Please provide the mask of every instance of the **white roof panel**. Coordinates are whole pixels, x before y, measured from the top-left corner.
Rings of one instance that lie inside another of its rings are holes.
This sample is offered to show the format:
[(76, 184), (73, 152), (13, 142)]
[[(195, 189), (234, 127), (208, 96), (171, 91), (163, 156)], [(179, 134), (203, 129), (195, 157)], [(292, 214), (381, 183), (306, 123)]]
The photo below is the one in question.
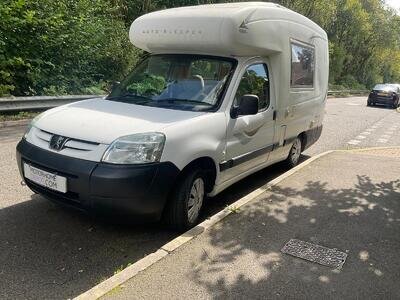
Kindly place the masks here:
[[(282, 51), (283, 40), (287, 43), (288, 36), (294, 38), (304, 35), (301, 40), (306, 42), (316, 36), (326, 39), (326, 34), (318, 25), (301, 15), (274, 3), (256, 2), (235, 3), (204, 5), (168, 9), (147, 14), (136, 19), (132, 24), (130, 30), (130, 40), (135, 46), (152, 53), (178, 52), (183, 53), (198, 53), (228, 55), (259, 55)], [(297, 32), (291, 32), (291, 27), (297, 27)]]

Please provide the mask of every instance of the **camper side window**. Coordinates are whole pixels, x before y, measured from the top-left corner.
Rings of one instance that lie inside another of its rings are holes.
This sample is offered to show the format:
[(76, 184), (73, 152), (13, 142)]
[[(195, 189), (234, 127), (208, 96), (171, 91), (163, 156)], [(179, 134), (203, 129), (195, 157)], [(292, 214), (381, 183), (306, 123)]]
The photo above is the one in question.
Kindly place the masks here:
[(266, 64), (255, 64), (248, 67), (242, 77), (236, 93), (234, 101), (234, 105), (238, 105), (240, 100), (243, 95), (250, 94), (257, 95), (259, 98), (259, 111), (265, 110), (269, 107), (270, 101), (269, 83), (268, 70)]
[(291, 88), (312, 88), (314, 85), (314, 75), (315, 63), (314, 61), (315, 57), (314, 53), (315, 49), (309, 46), (305, 46), (295, 43), (291, 43)]

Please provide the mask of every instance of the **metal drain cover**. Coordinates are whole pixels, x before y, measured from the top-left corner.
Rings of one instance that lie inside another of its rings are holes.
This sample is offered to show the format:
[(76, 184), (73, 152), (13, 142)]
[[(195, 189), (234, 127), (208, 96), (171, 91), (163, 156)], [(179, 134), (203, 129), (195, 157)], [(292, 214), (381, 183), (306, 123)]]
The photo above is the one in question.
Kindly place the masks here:
[(332, 249), (322, 246), (299, 240), (295, 239), (291, 239), (281, 250), (281, 252), (296, 257), (313, 262), (326, 266), (339, 269), (343, 266), (347, 257), (347, 254), (336, 249)]

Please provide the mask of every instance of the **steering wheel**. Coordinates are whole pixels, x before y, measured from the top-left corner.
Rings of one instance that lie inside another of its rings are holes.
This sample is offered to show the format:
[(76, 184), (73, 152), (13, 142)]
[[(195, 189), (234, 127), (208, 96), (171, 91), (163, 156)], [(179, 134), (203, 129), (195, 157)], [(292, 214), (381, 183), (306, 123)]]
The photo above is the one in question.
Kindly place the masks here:
[(192, 77), (197, 79), (199, 80), (201, 85), (201, 89), (196, 98), (199, 98), (200, 96), (207, 97), (207, 95), (204, 91), (205, 89), (205, 85), (203, 77), (201, 75), (195, 74), (197, 75), (193, 75)]

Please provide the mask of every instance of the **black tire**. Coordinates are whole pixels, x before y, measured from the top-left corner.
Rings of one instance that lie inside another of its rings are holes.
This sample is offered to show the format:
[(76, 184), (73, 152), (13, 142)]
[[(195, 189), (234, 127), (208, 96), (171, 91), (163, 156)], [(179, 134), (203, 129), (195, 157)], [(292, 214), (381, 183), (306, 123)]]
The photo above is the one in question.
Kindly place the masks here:
[(293, 144), (289, 152), (289, 154), (287, 158), (284, 163), (288, 168), (292, 168), (296, 166), (298, 163), (300, 159), (301, 154), (303, 147), (303, 143), (302, 139), (298, 136), (293, 143)]
[[(170, 196), (166, 207), (164, 211), (163, 218), (164, 222), (171, 228), (176, 230), (183, 231), (189, 229), (197, 224), (203, 203), (204, 203), (206, 182), (203, 170), (196, 168), (187, 171), (180, 177)], [(195, 183), (200, 182), (197, 180), (203, 181), (203, 193), (200, 206), (197, 214), (192, 220), (189, 216), (189, 202), (191, 198), (191, 193)]]

